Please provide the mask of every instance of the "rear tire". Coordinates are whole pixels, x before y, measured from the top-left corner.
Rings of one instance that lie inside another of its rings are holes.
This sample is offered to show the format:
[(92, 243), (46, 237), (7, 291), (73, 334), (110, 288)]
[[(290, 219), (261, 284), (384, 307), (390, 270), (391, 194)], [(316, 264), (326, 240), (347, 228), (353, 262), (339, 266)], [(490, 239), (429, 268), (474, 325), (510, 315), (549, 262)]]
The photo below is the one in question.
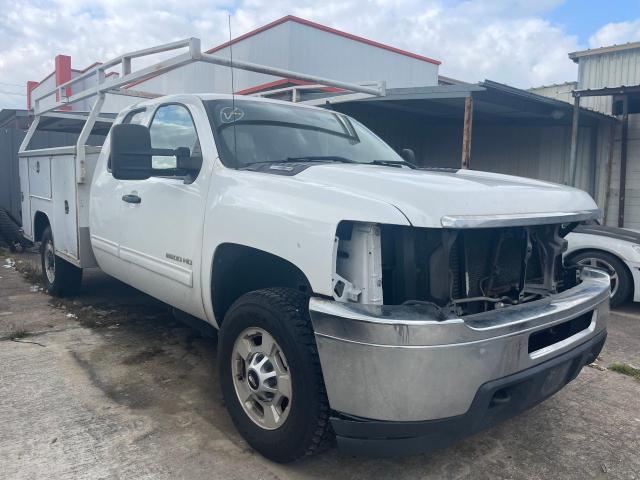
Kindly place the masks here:
[(40, 250), (43, 282), (45, 289), (49, 294), (60, 297), (72, 295), (78, 292), (80, 288), (82, 277), (82, 269), (78, 268), (55, 254), (53, 235), (49, 225), (44, 232), (42, 238)]
[(228, 411), (238, 431), (255, 450), (273, 461), (285, 463), (316, 453), (329, 443), (331, 437), (329, 425), (329, 407), (313, 332), (308, 311), (309, 297), (299, 291), (283, 288), (272, 288), (246, 293), (232, 305), (225, 316), (219, 336), (219, 372), (222, 391)]
[(594, 250), (590, 250), (579, 253), (570, 258), (570, 263), (602, 269), (608, 273), (612, 278), (612, 294), (610, 300), (610, 306), (615, 307), (619, 306), (629, 298), (634, 287), (633, 283), (633, 279), (625, 264), (618, 258), (611, 254), (605, 252)]

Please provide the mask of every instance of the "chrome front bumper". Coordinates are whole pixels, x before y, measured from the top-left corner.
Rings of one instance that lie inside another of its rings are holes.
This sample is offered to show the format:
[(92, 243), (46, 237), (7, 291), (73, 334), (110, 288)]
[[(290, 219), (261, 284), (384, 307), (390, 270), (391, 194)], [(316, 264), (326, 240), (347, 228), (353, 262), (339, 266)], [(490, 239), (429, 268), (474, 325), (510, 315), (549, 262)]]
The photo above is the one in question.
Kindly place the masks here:
[[(470, 407), (479, 388), (487, 382), (519, 372), (563, 354), (605, 331), (609, 310), (609, 276), (602, 271), (585, 268), (581, 274), (581, 283), (565, 292), (538, 301), (466, 317), (441, 321), (434, 318), (431, 310), (418, 306), (368, 306), (312, 298), (309, 306), (330, 406), (334, 411), (367, 419), (394, 421), (420, 421), (445, 418), (464, 414)], [(557, 342), (531, 352), (530, 335), (585, 315), (590, 319), (588, 327)]]

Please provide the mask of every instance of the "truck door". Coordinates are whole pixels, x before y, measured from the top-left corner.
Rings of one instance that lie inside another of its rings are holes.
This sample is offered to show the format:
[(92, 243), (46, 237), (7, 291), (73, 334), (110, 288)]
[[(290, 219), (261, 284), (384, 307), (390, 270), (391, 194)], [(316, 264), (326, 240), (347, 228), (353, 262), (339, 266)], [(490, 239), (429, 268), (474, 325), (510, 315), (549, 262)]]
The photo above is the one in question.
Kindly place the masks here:
[[(186, 105), (175, 103), (159, 105), (153, 114), (149, 126), (153, 148), (175, 149), (181, 147), (189, 148), (190, 157), (182, 159), (180, 166), (175, 156), (153, 156), (152, 165), (157, 174), (145, 180), (123, 181), (122, 226), (120, 246), (120, 258), (129, 263), (127, 283), (193, 315), (203, 318), (204, 314), (200, 289), (200, 260), (205, 207), (209, 172), (202, 168), (203, 160), (199, 137), (192, 113)], [(188, 178), (171, 175), (171, 169), (187, 168), (190, 173)], [(208, 127), (203, 124), (200, 131), (208, 133)], [(196, 111), (196, 115), (205, 113)]]
[[(127, 283), (129, 265), (120, 256), (119, 249), (123, 230), (122, 225), (124, 205), (121, 199), (127, 187), (126, 182), (113, 178), (108, 151), (110, 145), (106, 142), (101, 155), (96, 166), (90, 191), (90, 234), (92, 249), (99, 266), (107, 273)], [(145, 109), (139, 109), (128, 113), (122, 123), (129, 123), (144, 124), (148, 115)]]

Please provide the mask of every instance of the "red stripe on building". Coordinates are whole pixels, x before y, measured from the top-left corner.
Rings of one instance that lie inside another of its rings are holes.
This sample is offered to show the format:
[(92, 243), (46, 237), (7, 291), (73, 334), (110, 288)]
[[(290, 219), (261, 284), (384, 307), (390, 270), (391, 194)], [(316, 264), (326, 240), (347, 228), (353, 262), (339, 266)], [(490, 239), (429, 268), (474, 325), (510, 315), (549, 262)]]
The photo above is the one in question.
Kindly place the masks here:
[(314, 22), (294, 16), (288, 15), (277, 20), (215, 47), (205, 53), (213, 53), (245, 39), (256, 35), (288, 21), (294, 22), (320, 30), (355, 41), (371, 46), (379, 48), (398, 54), (437, 65), (441, 65), (440, 61), (424, 56), (403, 50), (384, 44), (362, 37), (342, 31)]

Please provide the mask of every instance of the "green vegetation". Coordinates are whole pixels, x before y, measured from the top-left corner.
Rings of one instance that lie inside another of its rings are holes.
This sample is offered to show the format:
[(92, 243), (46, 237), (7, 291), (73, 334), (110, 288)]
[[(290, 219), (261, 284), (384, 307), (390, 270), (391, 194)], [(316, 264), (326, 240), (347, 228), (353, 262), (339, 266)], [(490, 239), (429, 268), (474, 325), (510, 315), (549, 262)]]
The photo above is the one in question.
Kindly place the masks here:
[(609, 370), (615, 371), (615, 372), (635, 378), (636, 380), (640, 380), (640, 369), (630, 365), (624, 363), (620, 363), (616, 362), (609, 366)]

